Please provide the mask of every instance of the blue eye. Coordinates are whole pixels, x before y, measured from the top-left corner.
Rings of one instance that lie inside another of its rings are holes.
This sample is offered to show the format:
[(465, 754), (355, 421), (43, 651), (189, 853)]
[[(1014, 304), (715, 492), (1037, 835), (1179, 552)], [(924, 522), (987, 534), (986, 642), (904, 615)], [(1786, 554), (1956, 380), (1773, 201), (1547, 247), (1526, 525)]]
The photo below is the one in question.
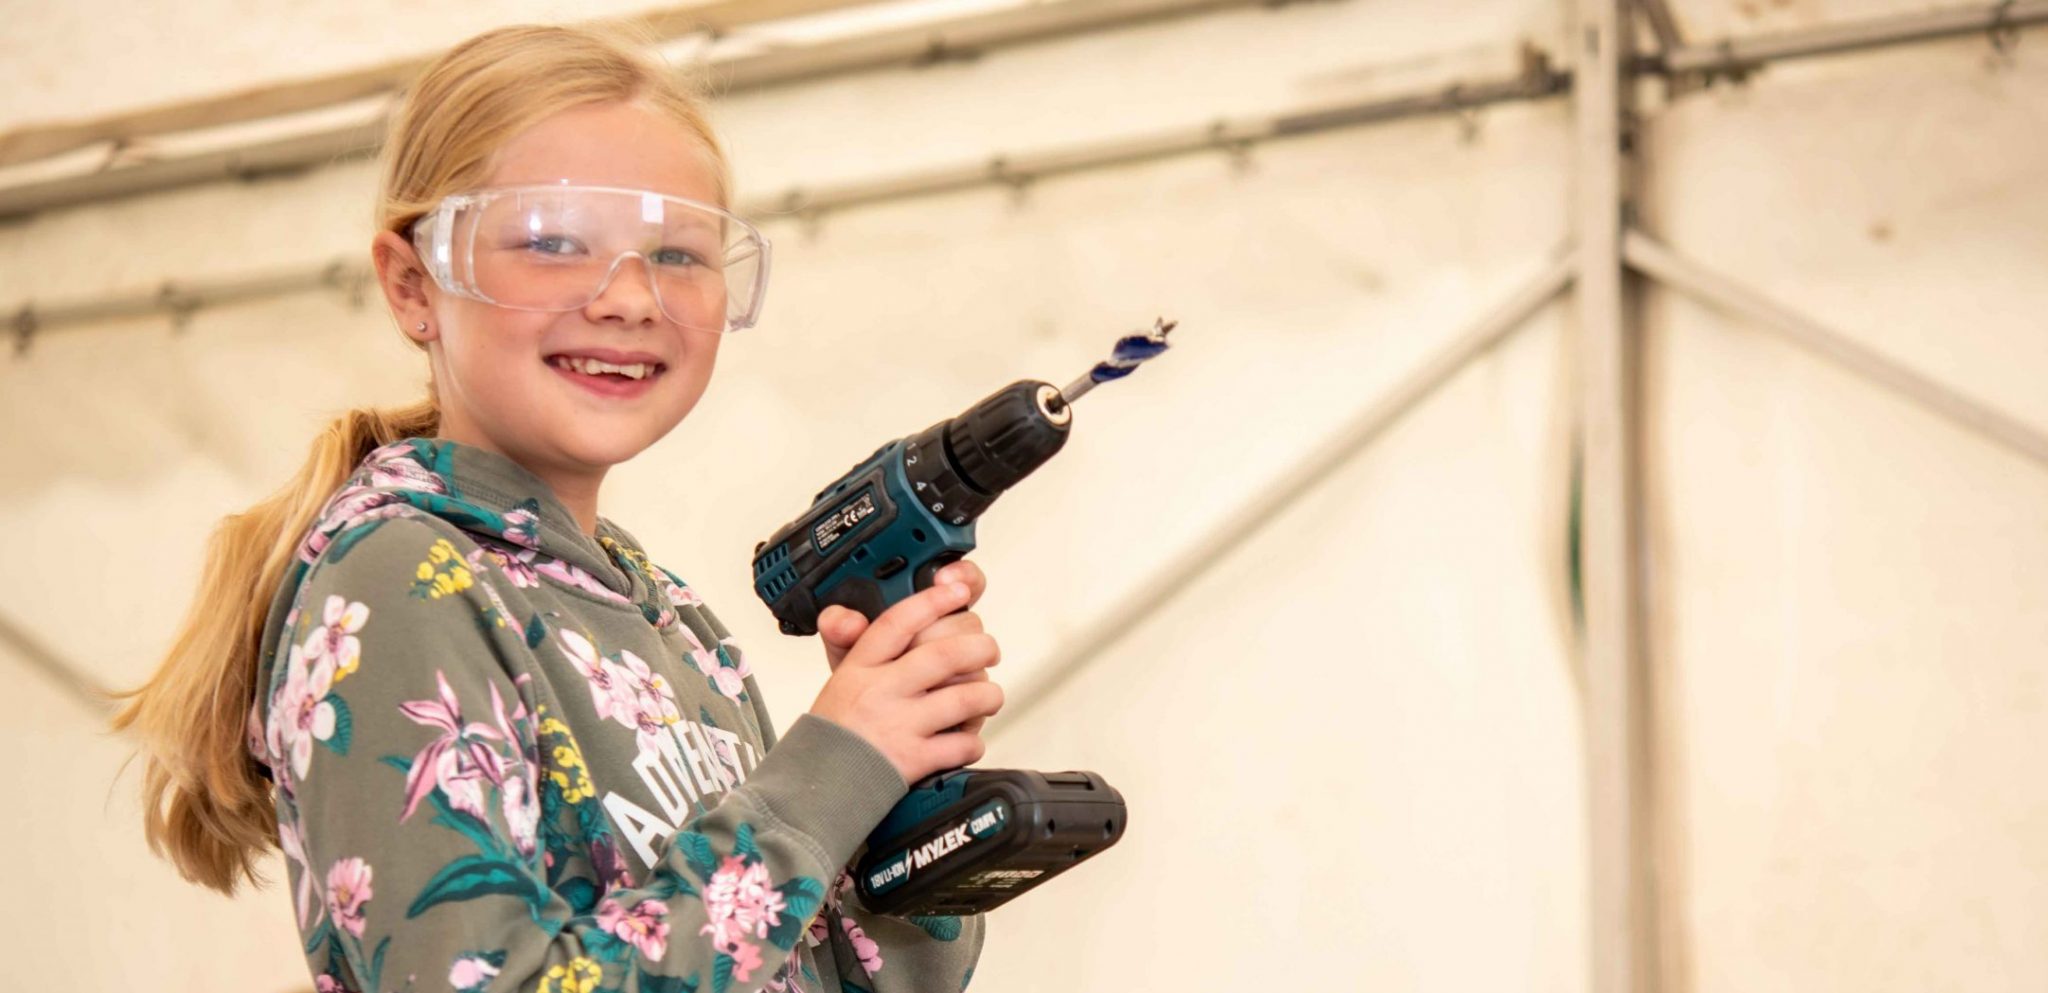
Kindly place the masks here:
[(671, 247), (666, 247), (656, 251), (653, 259), (657, 264), (666, 265), (703, 265), (703, 260), (693, 252), (686, 249)]
[(528, 240), (525, 247), (530, 250), (546, 254), (567, 254), (578, 250), (581, 246), (573, 239), (566, 236), (549, 235), (547, 236), (536, 236)]

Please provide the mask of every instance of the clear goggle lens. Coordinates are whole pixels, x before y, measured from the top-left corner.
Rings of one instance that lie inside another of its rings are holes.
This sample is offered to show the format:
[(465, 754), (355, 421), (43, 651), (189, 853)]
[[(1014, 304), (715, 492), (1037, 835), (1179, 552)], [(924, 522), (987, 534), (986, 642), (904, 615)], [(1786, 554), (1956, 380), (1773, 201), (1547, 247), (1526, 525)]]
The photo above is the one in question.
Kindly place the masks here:
[(450, 292), (513, 309), (563, 312), (585, 307), (637, 266), (663, 315), (680, 326), (717, 332), (743, 329), (756, 323), (765, 291), (770, 257), (769, 242), (749, 223), (714, 205), (632, 189), (562, 185), (500, 188), (450, 196), (417, 223), (413, 241), (437, 282)]

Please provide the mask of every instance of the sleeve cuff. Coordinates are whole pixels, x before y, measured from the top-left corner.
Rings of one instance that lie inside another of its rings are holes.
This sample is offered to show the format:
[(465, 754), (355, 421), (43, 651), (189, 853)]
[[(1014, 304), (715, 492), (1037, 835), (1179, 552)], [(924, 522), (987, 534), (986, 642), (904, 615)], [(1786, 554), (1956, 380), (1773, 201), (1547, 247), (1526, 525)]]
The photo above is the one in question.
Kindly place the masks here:
[(749, 782), (758, 798), (787, 823), (806, 831), (823, 847), (835, 865), (843, 865), (887, 813), (908, 791), (908, 785), (885, 755), (859, 735), (827, 719), (807, 713), (799, 717), (761, 760)]

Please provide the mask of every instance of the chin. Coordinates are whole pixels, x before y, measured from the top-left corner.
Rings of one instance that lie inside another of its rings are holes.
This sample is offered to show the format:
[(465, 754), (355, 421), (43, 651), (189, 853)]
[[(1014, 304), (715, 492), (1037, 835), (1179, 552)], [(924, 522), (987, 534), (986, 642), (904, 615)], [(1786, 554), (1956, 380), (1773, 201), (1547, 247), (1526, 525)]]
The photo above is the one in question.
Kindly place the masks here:
[(565, 457), (582, 465), (611, 467), (628, 461), (647, 449), (668, 432), (643, 427), (613, 431), (584, 429), (570, 432), (558, 440), (558, 448)]

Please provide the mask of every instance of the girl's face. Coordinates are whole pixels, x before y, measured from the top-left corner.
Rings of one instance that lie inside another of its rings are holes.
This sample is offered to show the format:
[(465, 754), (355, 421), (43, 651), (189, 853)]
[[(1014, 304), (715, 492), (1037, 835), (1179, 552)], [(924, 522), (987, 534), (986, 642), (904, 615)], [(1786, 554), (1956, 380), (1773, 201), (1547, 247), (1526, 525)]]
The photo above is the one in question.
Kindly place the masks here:
[[(405, 320), (404, 330), (428, 344), (441, 412), (441, 436), (500, 452), (561, 488), (592, 489), (608, 467), (631, 458), (671, 431), (701, 398), (712, 374), (721, 334), (677, 325), (661, 314), (644, 266), (629, 258), (598, 297), (577, 311), (549, 312), (514, 310), (449, 294), (424, 277), (427, 313)], [(719, 199), (704, 147), (678, 124), (654, 110), (629, 102), (569, 109), (544, 120), (501, 147), (486, 186), (568, 183), (641, 189), (715, 204)], [(659, 371), (633, 395), (620, 396), (559, 364), (568, 355), (595, 358), (618, 364), (659, 363)], [(421, 319), (430, 325), (424, 336), (416, 330)]]

